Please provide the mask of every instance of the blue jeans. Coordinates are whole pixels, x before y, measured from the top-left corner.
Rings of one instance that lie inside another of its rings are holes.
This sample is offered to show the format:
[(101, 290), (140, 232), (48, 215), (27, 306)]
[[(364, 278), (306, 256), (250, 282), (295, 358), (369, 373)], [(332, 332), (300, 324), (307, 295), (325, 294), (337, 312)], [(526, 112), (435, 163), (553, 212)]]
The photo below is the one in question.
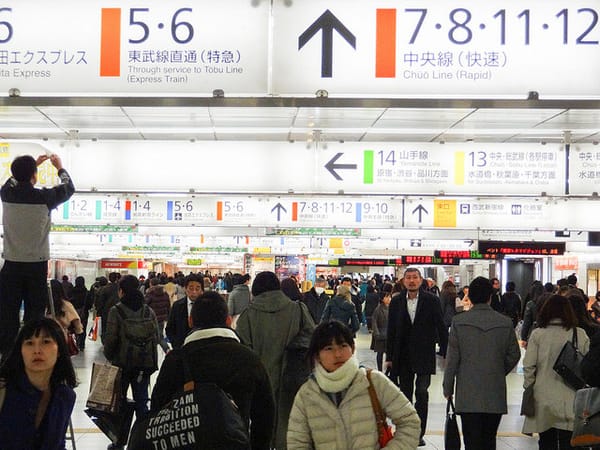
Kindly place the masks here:
[(129, 372), (123, 371), (121, 379), (122, 398), (126, 399), (129, 386), (131, 386), (135, 407), (136, 419), (139, 420), (145, 417), (149, 411), (148, 403), (149, 399), (149, 394), (148, 394), (150, 379), (150, 375), (142, 372), (136, 371)]

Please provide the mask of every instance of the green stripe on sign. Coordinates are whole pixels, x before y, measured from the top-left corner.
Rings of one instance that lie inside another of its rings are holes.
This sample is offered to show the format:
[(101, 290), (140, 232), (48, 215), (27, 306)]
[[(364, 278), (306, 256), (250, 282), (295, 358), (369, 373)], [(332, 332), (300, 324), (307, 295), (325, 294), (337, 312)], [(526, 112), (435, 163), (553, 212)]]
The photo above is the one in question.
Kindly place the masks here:
[(100, 220), (102, 216), (101, 215), (101, 205), (102, 201), (100, 200), (96, 200), (95, 217), (96, 220)]
[(373, 184), (374, 166), (374, 151), (370, 150), (364, 150), (364, 184)]
[(69, 203), (68, 201), (63, 203), (63, 219), (68, 219), (69, 217)]

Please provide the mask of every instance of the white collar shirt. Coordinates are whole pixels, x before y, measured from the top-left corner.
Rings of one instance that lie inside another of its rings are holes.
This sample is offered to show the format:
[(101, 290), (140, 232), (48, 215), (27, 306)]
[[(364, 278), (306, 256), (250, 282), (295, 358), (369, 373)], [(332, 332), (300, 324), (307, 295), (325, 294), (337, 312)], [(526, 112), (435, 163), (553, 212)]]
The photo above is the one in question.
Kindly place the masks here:
[(407, 292), (407, 310), (412, 324), (413, 323), (414, 323), (418, 302), (419, 299), (418, 292), (415, 298), (411, 299)]

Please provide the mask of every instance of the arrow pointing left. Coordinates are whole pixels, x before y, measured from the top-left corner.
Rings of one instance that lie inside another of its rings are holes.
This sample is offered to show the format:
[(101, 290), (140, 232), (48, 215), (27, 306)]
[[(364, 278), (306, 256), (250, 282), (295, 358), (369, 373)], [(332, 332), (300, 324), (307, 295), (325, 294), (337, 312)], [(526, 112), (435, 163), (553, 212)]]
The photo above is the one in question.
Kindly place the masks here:
[(345, 41), (352, 46), (356, 50), (356, 38), (352, 32), (335, 16), (328, 9), (300, 35), (298, 40), (299, 50), (314, 36), (322, 29), (322, 59), (321, 78), (332, 78), (333, 43), (333, 31), (336, 30)]
[(337, 173), (336, 169), (357, 169), (357, 164), (336, 164), (337, 160), (345, 153), (339, 151), (332, 159), (326, 163), (324, 167), (333, 175), (336, 180), (343, 181), (342, 177)]
[(278, 223), (280, 221), (281, 211), (287, 212), (286, 208), (280, 203), (278, 203), (272, 208), (271, 212), (277, 211), (277, 219)]

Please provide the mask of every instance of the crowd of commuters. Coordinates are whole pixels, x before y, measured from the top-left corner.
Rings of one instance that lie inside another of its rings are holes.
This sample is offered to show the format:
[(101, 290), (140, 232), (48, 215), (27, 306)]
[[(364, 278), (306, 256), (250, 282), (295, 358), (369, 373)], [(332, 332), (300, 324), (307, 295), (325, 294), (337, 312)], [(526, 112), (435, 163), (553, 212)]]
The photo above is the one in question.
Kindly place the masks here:
[[(594, 352), (586, 358), (588, 383), (600, 384), (596, 368), (600, 366), (600, 328), (575, 280), (546, 287), (535, 281), (522, 302), (510, 281), (503, 295), (496, 291), (493, 281), (479, 276), (460, 291), (450, 279), (444, 282), (438, 296), (417, 268), (407, 268), (400, 279), (365, 280), (362, 285), (349, 277), (334, 279), (319, 278), (304, 294), (294, 276), (281, 280), (272, 272), (259, 272), (253, 280), (247, 275), (233, 274), (227, 301), (209, 275), (203, 273), (172, 277), (151, 273), (148, 277), (120, 276), (115, 272), (99, 278), (87, 290), (83, 277), (76, 277), (74, 286), (67, 288), (68, 277), (51, 281), (54, 319), (27, 321), (0, 371), (0, 391), (4, 385), (10, 395), (4, 402), (21, 400), (43, 405), (27, 418), (12, 416), (9, 423), (25, 419), (35, 431), (18, 439), (48, 439), (64, 446), (63, 430), (71, 412), (74, 380), (65, 337), (72, 332), (83, 344), (88, 330), (82, 326), (91, 311), (104, 319), (103, 346), (107, 359), (123, 369), (121, 384), (122, 402), (131, 389), (137, 419), (163, 407), (177, 390), (183, 375), (182, 358), (191, 362), (192, 376), (200, 382), (215, 382), (234, 399), (249, 430), (253, 449), (353, 449), (374, 448), (379, 435), (374, 422), (367, 420), (373, 413), (367, 389), (370, 382), (396, 431), (390, 448), (413, 449), (422, 445), (427, 426), (430, 383), (440, 357), (445, 359), (442, 394), (456, 403), (466, 449), (495, 449), (496, 436), (502, 415), (507, 413), (506, 378), (520, 359), (519, 340), (524, 349), (524, 388), (533, 385), (536, 414), (524, 418), (523, 433), (539, 435), (539, 449), (567, 449), (574, 418), (571, 407), (575, 392), (552, 371), (552, 363), (575, 328), (580, 353)], [(145, 314), (152, 325), (152, 353), (148, 367), (131, 367), (122, 349), (126, 341), (123, 332), (132, 317), (142, 318)], [(306, 335), (306, 358), (311, 372), (305, 382), (290, 390), (284, 365), (286, 351), (298, 335)], [(355, 336), (362, 326), (371, 336), (371, 349), (376, 353), (377, 371), (368, 373), (355, 359)], [(26, 347), (37, 345), (45, 364), (45, 389), (27, 390), (28, 383), (38, 387), (38, 371), (28, 372)], [(169, 282), (181, 287), (181, 297), (173, 301), (166, 287)], [(127, 445), (126, 435), (109, 447), (116, 450)], [(157, 381), (150, 393), (150, 374), (160, 369)], [(167, 355), (159, 368), (157, 347)], [(58, 383), (52, 377), (53, 370), (61, 374)], [(0, 440), (7, 430), (0, 425)], [(29, 391), (38, 393), (23, 400)], [(14, 363), (17, 356), (25, 363)], [(14, 365), (24, 372), (18, 375)], [(1, 407), (0, 418), (7, 412)]]

